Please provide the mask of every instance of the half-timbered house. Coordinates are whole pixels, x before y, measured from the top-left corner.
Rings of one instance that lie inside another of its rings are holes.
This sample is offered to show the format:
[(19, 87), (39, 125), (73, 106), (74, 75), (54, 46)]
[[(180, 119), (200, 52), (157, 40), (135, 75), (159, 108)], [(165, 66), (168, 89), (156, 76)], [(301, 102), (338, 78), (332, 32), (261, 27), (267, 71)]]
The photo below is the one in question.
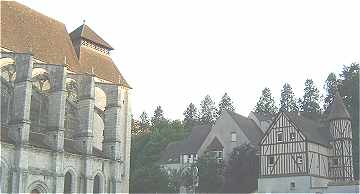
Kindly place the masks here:
[(325, 119), (318, 119), (310, 118), (305, 114), (290, 112), (279, 112), (259, 143), (260, 149), (260, 177), (258, 181), (258, 192), (321, 192), (327, 190), (329, 183), (334, 182), (351, 182), (353, 179), (352, 150), (351, 145), (352, 136), (350, 116), (338, 92), (335, 98), (329, 109), (329, 113)]

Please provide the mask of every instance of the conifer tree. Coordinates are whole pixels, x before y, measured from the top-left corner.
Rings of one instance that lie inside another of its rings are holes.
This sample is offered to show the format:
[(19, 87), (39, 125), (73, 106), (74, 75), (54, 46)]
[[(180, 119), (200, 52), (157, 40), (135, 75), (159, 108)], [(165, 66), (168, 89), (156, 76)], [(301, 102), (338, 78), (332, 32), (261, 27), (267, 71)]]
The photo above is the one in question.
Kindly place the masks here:
[(200, 105), (200, 114), (199, 112), (200, 119), (200, 123), (202, 124), (213, 125), (215, 121), (216, 111), (215, 104), (209, 95), (206, 95), (204, 99), (202, 101)]
[(325, 82), (324, 88), (326, 91), (326, 96), (324, 100), (324, 110), (328, 110), (327, 109), (333, 100), (335, 95), (335, 91), (337, 90), (337, 79), (335, 74), (334, 73), (330, 73), (327, 78)]
[(298, 111), (298, 107), (296, 101), (294, 93), (290, 84), (286, 83), (285, 83), (281, 92), (280, 106), (280, 110), (282, 111), (286, 111), (293, 112)]
[(140, 122), (139, 120), (140, 129), (144, 131), (144, 130), (149, 129), (150, 125), (150, 121), (148, 116), (146, 112), (142, 112), (142, 114), (140, 116)]
[(255, 108), (255, 112), (262, 113), (271, 113), (273, 114), (277, 112), (277, 108), (275, 104), (274, 98), (272, 96), (271, 91), (270, 89), (266, 87), (262, 92), (262, 94), (257, 103)]
[(151, 119), (152, 127), (156, 127), (161, 122), (165, 120), (162, 108), (160, 107), (162, 106), (157, 106), (157, 107), (154, 112), (154, 116)]
[(231, 99), (227, 93), (225, 93), (222, 97), (220, 102), (219, 103), (217, 111), (217, 117), (219, 117), (224, 110), (228, 110), (234, 112), (235, 110), (234, 105), (233, 107), (233, 103)]
[(184, 115), (184, 119), (183, 124), (184, 122), (185, 127), (190, 128), (197, 124), (199, 121), (199, 119), (197, 109), (193, 103), (190, 103), (186, 109), (183, 114)]
[(302, 111), (307, 112), (320, 112), (319, 99), (320, 98), (319, 91), (314, 84), (313, 80), (311, 79), (307, 79), (305, 82), (304, 95), (302, 101), (302, 106), (301, 104)]

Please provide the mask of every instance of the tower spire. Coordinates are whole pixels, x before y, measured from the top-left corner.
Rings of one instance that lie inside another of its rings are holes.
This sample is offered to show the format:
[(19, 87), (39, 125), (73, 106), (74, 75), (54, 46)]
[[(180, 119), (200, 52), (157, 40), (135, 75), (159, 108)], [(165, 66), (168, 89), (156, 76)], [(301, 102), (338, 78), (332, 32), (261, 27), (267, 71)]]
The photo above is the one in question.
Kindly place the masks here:
[(346, 107), (338, 90), (339, 89), (336, 89), (335, 94), (333, 101), (330, 106), (330, 112), (328, 118), (328, 120), (341, 119), (349, 119), (351, 118), (349, 112), (348, 112)]

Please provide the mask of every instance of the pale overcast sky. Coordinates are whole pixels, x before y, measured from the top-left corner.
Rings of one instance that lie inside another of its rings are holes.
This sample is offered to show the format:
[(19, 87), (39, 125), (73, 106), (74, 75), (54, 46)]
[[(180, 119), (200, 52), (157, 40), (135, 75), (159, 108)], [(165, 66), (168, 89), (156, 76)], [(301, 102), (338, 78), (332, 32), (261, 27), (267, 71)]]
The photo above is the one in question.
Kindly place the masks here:
[(133, 112), (136, 118), (143, 110), (151, 114), (157, 105), (162, 105), (166, 117), (173, 119), (180, 118), (187, 105), (192, 102), (199, 106), (200, 102), (206, 94), (210, 94), (217, 104), (224, 92), (228, 92), (235, 104), (237, 112), (246, 116), (254, 107), (264, 87), (270, 87), (277, 101), (284, 82), (290, 83), (298, 97), (303, 96), (304, 80), (311, 77), (322, 91), (324, 81), (330, 72), (341, 73), (342, 65), (360, 61), (360, 1), (312, 1), (301, 0), (297, 1), (253, 0), (244, 1), (182, 0), (173, 1), (169, 0), (135, 0), (127, 1), (105, 0), (92, 1), (88, 0), (21, 0), (20, 2), (64, 23), (69, 33), (81, 24), (84, 19), (89, 26), (115, 48), (111, 55), (120, 70), (132, 87), (132, 102)]

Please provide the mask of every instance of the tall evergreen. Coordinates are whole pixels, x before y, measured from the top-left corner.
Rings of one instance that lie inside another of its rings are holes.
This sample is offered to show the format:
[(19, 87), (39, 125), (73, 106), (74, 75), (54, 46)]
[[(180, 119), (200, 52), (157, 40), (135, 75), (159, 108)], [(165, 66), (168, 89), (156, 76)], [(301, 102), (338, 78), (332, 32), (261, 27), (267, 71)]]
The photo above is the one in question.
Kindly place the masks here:
[(332, 102), (335, 96), (335, 92), (337, 89), (337, 79), (335, 74), (334, 73), (330, 73), (327, 78), (325, 82), (324, 88), (326, 92), (326, 96), (324, 100), (324, 110), (328, 110), (327, 109)]
[(283, 86), (283, 88), (281, 91), (280, 108), (280, 110), (285, 111), (293, 112), (298, 111), (298, 108), (295, 96), (291, 86), (287, 83), (286, 82)]
[(144, 131), (145, 130), (149, 129), (150, 125), (150, 121), (148, 116), (146, 112), (142, 112), (142, 114), (140, 116), (140, 122), (139, 120), (140, 129)]
[(224, 110), (235, 111), (235, 109), (233, 105), (233, 103), (231, 99), (227, 93), (225, 93), (222, 97), (220, 102), (219, 103), (217, 111), (217, 117), (219, 117)]
[(184, 115), (184, 119), (183, 124), (184, 122), (185, 127), (190, 128), (197, 124), (199, 121), (199, 119), (197, 109), (193, 103), (190, 103), (186, 109), (183, 114)]
[(359, 63), (352, 63), (351, 65), (343, 67), (343, 71), (340, 75), (341, 78), (339, 87), (340, 93), (347, 108), (347, 109), (351, 115), (352, 119), (351, 121), (353, 142), (352, 140), (353, 155), (354, 177), (359, 180), (359, 127), (360, 129), (359, 120)]
[(162, 106), (157, 106), (157, 108), (155, 109), (153, 117), (152, 116), (151, 121), (152, 127), (155, 127), (163, 121), (165, 120), (162, 108), (160, 107)]
[(302, 111), (307, 112), (320, 112), (320, 108), (319, 101), (320, 98), (319, 91), (314, 84), (313, 80), (311, 79), (307, 79), (305, 82), (304, 94), (301, 105)]
[(262, 94), (259, 99), (259, 100), (256, 105), (255, 110), (255, 112), (264, 113), (271, 113), (273, 114), (277, 112), (277, 108), (275, 104), (274, 98), (272, 96), (270, 88), (268, 88), (266, 87), (262, 92)]
[(215, 104), (209, 95), (206, 95), (204, 99), (202, 101), (200, 105), (200, 111), (199, 116), (201, 125), (202, 124), (213, 125), (215, 121), (216, 111)]

